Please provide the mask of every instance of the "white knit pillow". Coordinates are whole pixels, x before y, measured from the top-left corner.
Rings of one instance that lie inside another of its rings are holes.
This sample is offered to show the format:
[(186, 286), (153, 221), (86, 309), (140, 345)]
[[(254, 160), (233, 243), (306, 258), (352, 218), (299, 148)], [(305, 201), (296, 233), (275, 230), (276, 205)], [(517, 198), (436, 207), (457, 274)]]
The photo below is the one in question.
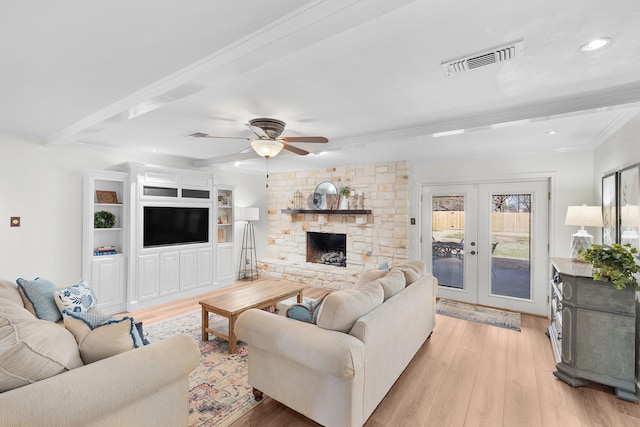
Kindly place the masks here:
[(374, 281), (373, 283), (379, 283), (384, 291), (384, 301), (393, 296), (398, 293), (404, 289), (406, 285), (405, 274), (400, 270), (394, 267), (390, 271), (387, 275)]
[(346, 289), (333, 292), (326, 296), (322, 304), (317, 319), (317, 325), (325, 329), (333, 330), (348, 333), (357, 320), (381, 304), (384, 298), (384, 292), (380, 284), (375, 282), (371, 282), (363, 285), (356, 289)]
[(426, 271), (426, 266), (423, 260), (412, 260), (402, 264), (398, 265), (394, 267), (400, 270), (404, 273), (406, 281), (407, 286), (413, 283), (425, 275)]
[(386, 269), (382, 270), (378, 269), (370, 269), (362, 271), (355, 283), (354, 288), (357, 288), (367, 283), (369, 283), (386, 276), (390, 271)]

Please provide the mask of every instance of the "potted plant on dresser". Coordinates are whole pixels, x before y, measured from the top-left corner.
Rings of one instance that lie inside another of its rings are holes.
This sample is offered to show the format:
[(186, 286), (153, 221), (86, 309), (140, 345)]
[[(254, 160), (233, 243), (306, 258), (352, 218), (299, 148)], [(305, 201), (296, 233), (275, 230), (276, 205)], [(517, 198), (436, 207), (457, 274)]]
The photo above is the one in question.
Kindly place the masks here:
[(617, 243), (609, 246), (594, 244), (588, 249), (578, 251), (583, 260), (593, 265), (593, 279), (599, 281), (610, 282), (617, 290), (621, 290), (627, 287), (639, 290), (637, 279), (635, 275), (640, 271), (640, 265), (636, 262), (635, 255), (639, 252), (628, 243), (624, 245)]

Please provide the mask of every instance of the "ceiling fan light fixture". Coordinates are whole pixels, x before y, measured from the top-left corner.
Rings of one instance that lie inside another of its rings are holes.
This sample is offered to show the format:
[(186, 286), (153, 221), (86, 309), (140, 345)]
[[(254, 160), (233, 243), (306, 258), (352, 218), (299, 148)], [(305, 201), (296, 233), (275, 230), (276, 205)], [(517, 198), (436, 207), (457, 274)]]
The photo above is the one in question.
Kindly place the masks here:
[(267, 158), (274, 157), (283, 149), (284, 145), (282, 142), (276, 140), (260, 139), (255, 140), (251, 141), (251, 145), (255, 152), (261, 156)]

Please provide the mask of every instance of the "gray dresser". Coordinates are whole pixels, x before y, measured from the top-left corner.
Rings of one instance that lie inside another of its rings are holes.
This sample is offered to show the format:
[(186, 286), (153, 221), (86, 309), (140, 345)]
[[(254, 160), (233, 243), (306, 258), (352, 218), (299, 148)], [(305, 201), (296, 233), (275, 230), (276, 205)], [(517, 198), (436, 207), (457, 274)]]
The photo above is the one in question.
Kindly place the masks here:
[(590, 381), (615, 387), (617, 398), (637, 403), (636, 384), (636, 308), (635, 291), (631, 289), (617, 290), (609, 284), (592, 280), (590, 264), (573, 261), (567, 258), (552, 258), (551, 303), (551, 322), (548, 329), (557, 363), (554, 375), (574, 387), (586, 385)]

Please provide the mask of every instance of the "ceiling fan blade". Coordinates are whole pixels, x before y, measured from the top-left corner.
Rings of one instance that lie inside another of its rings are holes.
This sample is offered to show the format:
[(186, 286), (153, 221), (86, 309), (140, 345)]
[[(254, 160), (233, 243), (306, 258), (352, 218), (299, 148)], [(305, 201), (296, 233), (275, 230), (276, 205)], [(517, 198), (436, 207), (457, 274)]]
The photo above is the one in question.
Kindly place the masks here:
[(199, 138), (203, 138), (224, 139), (235, 139), (250, 140), (250, 138), (242, 137), (236, 137), (216, 136), (210, 135), (206, 133), (200, 132), (196, 132), (189, 135), (190, 137)]
[(303, 136), (299, 137), (286, 137), (278, 138), (281, 140), (285, 142), (290, 142), (311, 143), (327, 143), (328, 141), (329, 140), (325, 137), (317, 136)]
[(207, 159), (197, 160), (194, 164), (198, 167), (202, 167), (217, 164), (232, 163), (238, 161), (243, 161), (253, 159), (259, 159), (261, 158), (257, 153), (253, 152), (244, 154), (240, 153), (216, 157), (214, 157)]
[(256, 134), (259, 138), (270, 139), (270, 138), (266, 132), (261, 128), (260, 127), (249, 124), (245, 124), (250, 130)]
[(290, 145), (285, 142), (284, 144), (283, 142), (283, 149), (294, 153), (300, 155), (307, 155), (310, 153), (309, 152), (303, 149)]

